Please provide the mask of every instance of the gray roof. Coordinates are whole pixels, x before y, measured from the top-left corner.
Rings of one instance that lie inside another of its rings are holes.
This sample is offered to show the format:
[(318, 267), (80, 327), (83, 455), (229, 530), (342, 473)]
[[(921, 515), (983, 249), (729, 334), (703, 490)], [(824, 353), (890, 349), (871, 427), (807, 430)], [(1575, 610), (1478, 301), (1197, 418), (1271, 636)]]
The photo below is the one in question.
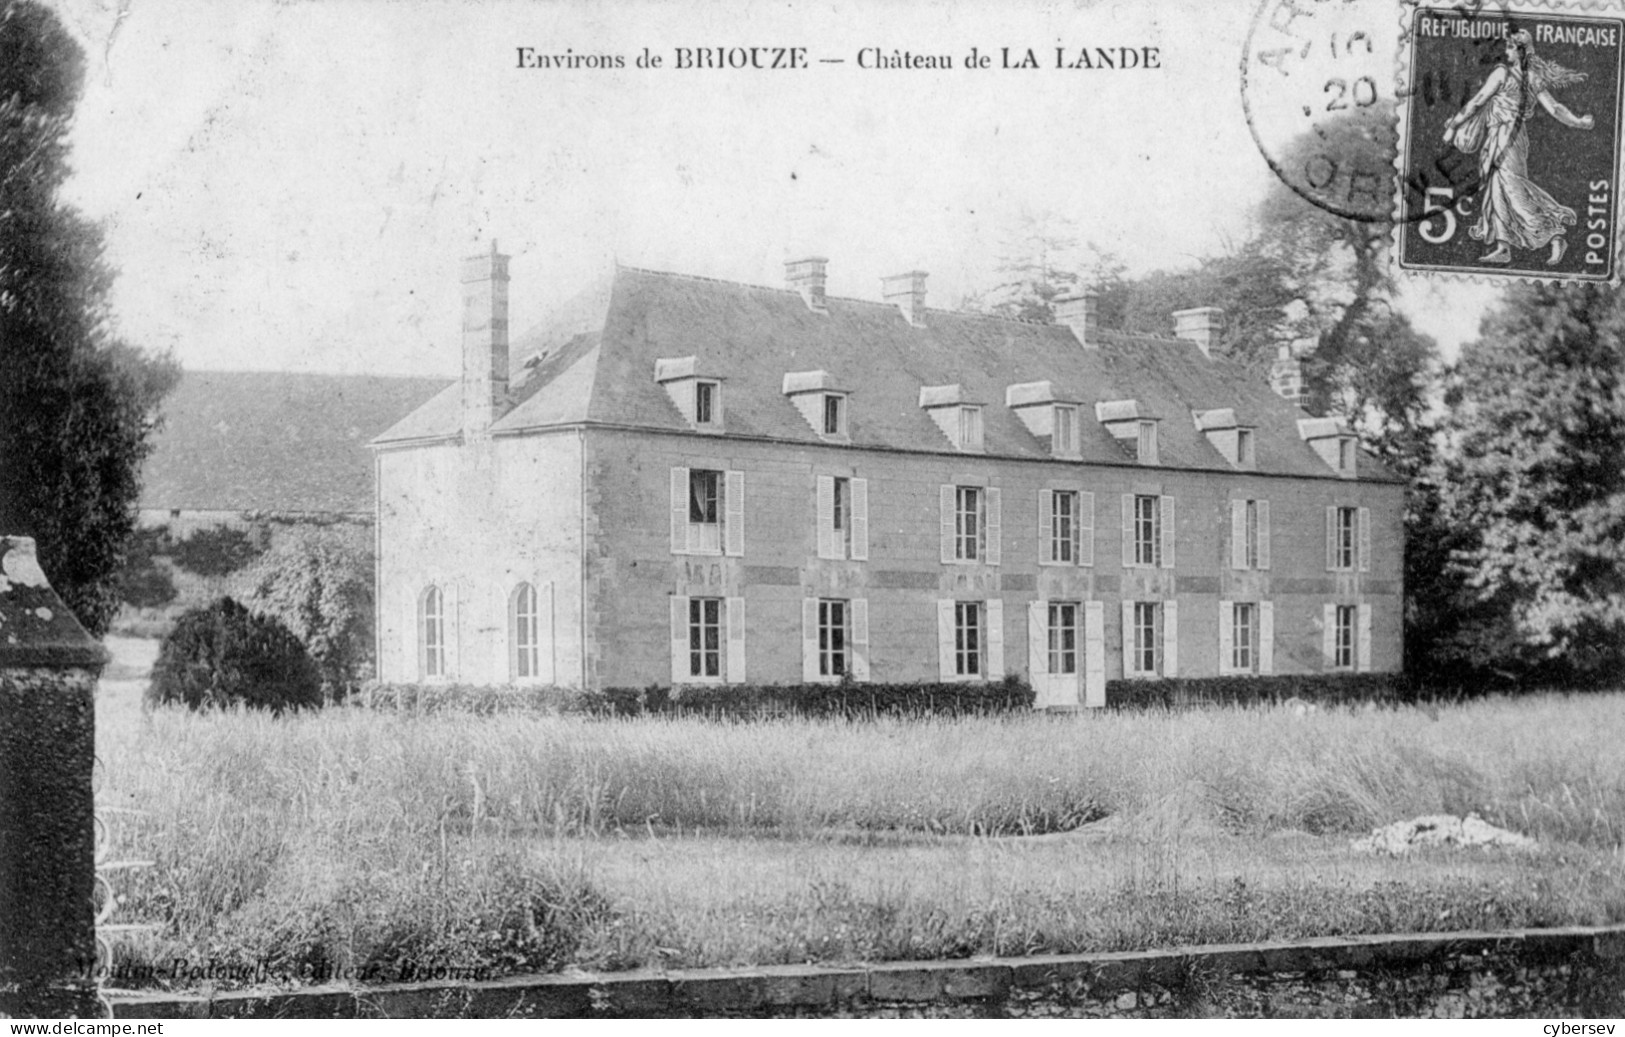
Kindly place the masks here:
[[(785, 373), (821, 369), (850, 392), (850, 434), (853, 447), (941, 453), (956, 452), (920, 402), (921, 387), (960, 384), (965, 399), (984, 403), (985, 456), (1049, 459), (1050, 443), (1033, 435), (1004, 401), (1010, 384), (1050, 380), (1057, 398), (1085, 403), (1080, 423), (1083, 463), (1132, 464), (1128, 451), (1095, 418), (1093, 403), (1134, 398), (1141, 414), (1159, 416), (1158, 447), (1161, 467), (1234, 471), (1233, 467), (1197, 428), (1191, 412), (1231, 407), (1243, 424), (1255, 427), (1256, 471), (1274, 474), (1337, 477), (1299, 435), (1297, 421), (1308, 414), (1276, 394), (1255, 372), (1225, 359), (1207, 357), (1189, 340), (1099, 331), (1097, 348), (1085, 348), (1066, 326), (928, 308), (921, 326), (910, 325), (891, 303), (829, 297), (826, 313), (812, 313), (796, 291), (624, 267), (618, 268), (592, 331), (573, 313), (567, 327), (544, 325), (514, 343), (515, 373), (525, 372), (527, 350), (545, 341), (545, 353), (510, 390), (511, 408), (491, 425), (495, 434), (577, 423), (599, 423), (674, 431), (690, 428), (654, 375), (657, 359), (694, 356), (698, 373), (722, 379), (726, 433), (812, 444), (823, 442), (782, 391)], [(379, 446), (460, 435), (459, 394), (453, 386), (375, 439)], [(1362, 459), (1361, 479), (1392, 479), (1372, 458)]]

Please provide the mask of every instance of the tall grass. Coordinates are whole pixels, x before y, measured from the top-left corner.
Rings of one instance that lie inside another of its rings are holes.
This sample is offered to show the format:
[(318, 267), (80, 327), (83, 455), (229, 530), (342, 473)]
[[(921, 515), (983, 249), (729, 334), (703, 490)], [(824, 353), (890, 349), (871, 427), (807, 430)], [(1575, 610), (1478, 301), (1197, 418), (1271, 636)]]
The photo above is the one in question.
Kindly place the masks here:
[[(125, 918), (163, 921), (162, 935), (124, 949), (128, 961), (207, 956), (278, 964), (290, 975), (399, 975), (408, 968), (526, 970), (585, 960), (599, 964), (716, 963), (1104, 948), (1175, 940), (1482, 924), (1527, 924), (1625, 917), (1625, 880), (1598, 873), (1598, 861), (1625, 864), (1625, 695), (1484, 700), (1456, 707), (1296, 714), (1280, 709), (852, 722), (793, 719), (740, 725), (668, 718), (406, 717), (347, 709), (292, 717), (162, 710), (105, 731), (101, 748), (112, 798), (146, 812), (118, 821), (116, 855), (158, 857), (156, 868), (119, 878)], [(1361, 862), (1315, 838), (1434, 812), (1470, 813), (1539, 838), (1553, 856), (1488, 872)], [(1087, 841), (988, 838), (1058, 833), (1105, 818)]]

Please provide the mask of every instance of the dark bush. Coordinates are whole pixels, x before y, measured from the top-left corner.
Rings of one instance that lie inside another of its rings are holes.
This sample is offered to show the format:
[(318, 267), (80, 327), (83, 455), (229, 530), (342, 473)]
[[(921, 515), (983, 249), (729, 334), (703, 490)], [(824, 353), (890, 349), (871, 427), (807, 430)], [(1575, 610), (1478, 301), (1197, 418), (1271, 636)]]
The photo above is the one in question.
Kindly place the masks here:
[(1244, 705), (1281, 702), (1294, 698), (1319, 704), (1337, 704), (1405, 700), (1413, 697), (1413, 689), (1403, 674), (1385, 673), (1358, 674), (1311, 674), (1268, 676), (1237, 676), (1107, 681), (1105, 702), (1112, 707), (1141, 708), (1180, 708), (1204, 705)]
[(609, 711), (623, 716), (640, 713), (740, 718), (779, 715), (858, 718), (880, 716), (979, 715), (1032, 709), (1034, 689), (1013, 675), (998, 683), (863, 683), (758, 685), (748, 684), (656, 686), (645, 689), (608, 688), (602, 693)]
[(177, 590), (169, 572), (156, 562), (156, 556), (165, 553), (169, 547), (168, 531), (162, 527), (138, 529), (129, 541), (125, 563), (117, 578), (117, 589), (120, 602), (136, 608), (158, 608), (175, 600)]
[(227, 596), (206, 607), (186, 611), (161, 645), (147, 694), (149, 704), (182, 703), (193, 709), (241, 705), (275, 711), (322, 705), (321, 682), (311, 658), (297, 638), (277, 619), (252, 613)]
[(226, 576), (243, 568), (262, 554), (268, 545), (268, 537), (265, 531), (258, 529), (250, 530), (232, 526), (219, 525), (208, 529), (197, 530), (173, 545), (171, 557), (177, 566), (199, 576), (210, 577)]

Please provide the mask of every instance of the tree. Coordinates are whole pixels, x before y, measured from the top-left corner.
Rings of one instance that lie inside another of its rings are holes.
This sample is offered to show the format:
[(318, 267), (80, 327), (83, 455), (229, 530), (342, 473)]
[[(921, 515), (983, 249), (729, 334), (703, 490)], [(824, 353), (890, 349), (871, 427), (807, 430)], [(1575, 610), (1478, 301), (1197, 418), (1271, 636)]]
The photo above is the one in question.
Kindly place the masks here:
[(254, 568), (251, 606), (280, 620), (304, 643), (316, 664), (328, 693), (337, 697), (370, 672), (374, 649), (374, 561), (368, 528), (337, 524), (329, 526), (286, 526)]
[(1625, 673), (1625, 299), (1616, 291), (1595, 285), (1516, 287), (1486, 321), (1481, 339), (1464, 347), (1448, 397), (1453, 412), (1447, 427), (1454, 448), (1441, 481), (1444, 518), (1461, 539), (1452, 554), (1452, 567), (1465, 581), (1462, 622), (1443, 652), (1476, 667), (1516, 679), (1618, 682)]
[(1113, 255), (1091, 244), (1081, 246), (1070, 219), (1051, 213), (1025, 215), (1017, 231), (1007, 241), (998, 269), (1002, 281), (990, 290), (967, 299), (967, 308), (1010, 317), (1047, 322), (1053, 319), (1053, 302), (1085, 288), (1100, 292), (1117, 285), (1124, 268)]
[(42, 566), (63, 599), (93, 636), (104, 632), (118, 606), (117, 579), (135, 523), (141, 465), (151, 448), (159, 402), (180, 377), (172, 358), (147, 355), (115, 337), (107, 299), (114, 274), (104, 259), (100, 230), (57, 199), (69, 171), (67, 137), (83, 78), (83, 52), (50, 10), (32, 0), (5, 0), (0, 15), (0, 360), (0, 530), (35, 537)]
[(319, 676), (303, 644), (276, 618), (253, 613), (227, 596), (209, 605), (185, 611), (160, 647), (145, 698), (149, 704), (182, 703), (194, 710), (243, 706), (280, 713), (285, 710), (323, 705)]

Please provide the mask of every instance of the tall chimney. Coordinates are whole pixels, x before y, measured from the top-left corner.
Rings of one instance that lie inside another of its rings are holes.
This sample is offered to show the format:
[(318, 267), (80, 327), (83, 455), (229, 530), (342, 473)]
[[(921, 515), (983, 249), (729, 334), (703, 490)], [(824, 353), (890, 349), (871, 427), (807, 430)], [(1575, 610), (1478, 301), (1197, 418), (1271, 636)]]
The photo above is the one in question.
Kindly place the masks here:
[(1305, 395), (1301, 364), (1294, 354), (1291, 345), (1283, 344), (1278, 347), (1277, 358), (1272, 364), (1269, 372), (1271, 387), (1277, 394), (1294, 403), (1301, 403)]
[(1056, 299), (1053, 304), (1054, 321), (1071, 329), (1078, 342), (1088, 348), (1098, 347), (1098, 330), (1097, 297), (1092, 293), (1084, 293)]
[(1216, 307), (1200, 307), (1173, 312), (1176, 337), (1194, 342), (1205, 356), (1209, 357), (1223, 327), (1224, 311)]
[(888, 302), (896, 304), (910, 325), (919, 326), (924, 325), (926, 284), (927, 273), (923, 271), (916, 270), (883, 278), (883, 298)]
[(787, 287), (800, 293), (809, 309), (820, 313), (827, 312), (825, 302), (825, 291), (827, 259), (822, 257), (810, 257), (803, 259), (785, 262)]
[(462, 266), (463, 312), (462, 414), (464, 438), (485, 433), (506, 407), (509, 364), (508, 311), (509, 256), (500, 254), (493, 239), (489, 253), (466, 258)]

